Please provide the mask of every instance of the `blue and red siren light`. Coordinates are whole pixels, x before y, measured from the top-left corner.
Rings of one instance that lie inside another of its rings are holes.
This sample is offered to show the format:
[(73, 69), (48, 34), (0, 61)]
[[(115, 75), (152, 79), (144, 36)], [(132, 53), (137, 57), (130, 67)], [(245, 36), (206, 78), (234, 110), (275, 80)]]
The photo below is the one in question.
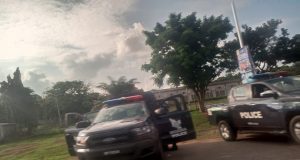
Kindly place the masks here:
[(143, 96), (141, 95), (135, 95), (133, 96), (123, 97), (115, 99), (108, 100), (103, 102), (103, 104), (107, 104), (109, 106), (113, 106), (121, 104), (128, 103), (132, 102), (141, 101), (143, 100)]
[(284, 77), (289, 76), (289, 73), (285, 71), (280, 71), (278, 72), (269, 72), (265, 73), (257, 74), (251, 77), (249, 77), (249, 82), (255, 82), (264, 80), (268, 80), (270, 79)]

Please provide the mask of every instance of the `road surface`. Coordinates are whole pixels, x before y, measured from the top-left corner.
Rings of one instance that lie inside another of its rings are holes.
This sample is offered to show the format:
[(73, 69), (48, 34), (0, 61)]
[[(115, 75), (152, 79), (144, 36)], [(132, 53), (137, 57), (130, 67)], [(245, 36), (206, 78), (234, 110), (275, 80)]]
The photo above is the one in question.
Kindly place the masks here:
[(167, 156), (167, 160), (300, 160), (300, 146), (292, 142), (289, 138), (285, 136), (265, 135), (248, 135), (241, 138), (234, 142), (225, 142), (220, 139), (207, 140), (203, 141), (192, 141), (187, 143), (179, 144), (179, 150), (172, 152), (166, 152)]

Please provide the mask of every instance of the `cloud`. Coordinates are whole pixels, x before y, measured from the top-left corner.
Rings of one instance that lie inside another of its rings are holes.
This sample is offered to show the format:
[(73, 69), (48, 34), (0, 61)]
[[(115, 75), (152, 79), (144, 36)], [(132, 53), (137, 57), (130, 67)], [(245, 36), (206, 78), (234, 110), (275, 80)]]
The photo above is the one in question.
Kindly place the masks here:
[[(136, 78), (141, 82), (139, 86), (145, 89), (149, 89), (153, 88), (153, 83), (151, 79), (151, 74), (141, 71), (141, 65), (149, 61), (151, 53), (151, 48), (145, 45), (146, 38), (142, 30), (152, 30), (157, 21), (163, 23), (167, 18), (170, 13), (182, 13), (184, 16), (192, 12), (196, 11), (198, 17), (214, 14), (215, 15), (222, 14), (232, 17), (230, 5), (231, 0), (206, 0), (208, 1), (190, 0), (181, 1), (179, 0), (121, 0), (89, 0), (16, 0), (14, 1), (0, 1), (0, 42), (1, 46), (0, 59), (0, 77), (5, 78), (6, 75), (11, 73), (19, 66), (26, 80), (32, 82), (38, 78), (44, 83), (46, 78), (50, 83), (59, 81), (79, 79), (94, 83), (103, 82), (107, 81), (107, 76), (118, 78), (124, 74), (127, 78)], [(250, 2), (247, 0), (236, 1), (237, 8), (243, 9)], [(45, 78), (34, 75), (31, 72), (39, 74), (45, 74)]]
[(69, 50), (77, 50), (81, 51), (85, 49), (84, 48), (77, 46), (76, 46), (69, 44), (65, 44), (67, 45), (62, 45), (61, 48)]
[(120, 34), (119, 35), (116, 41), (117, 51), (118, 58), (126, 59), (135, 60), (141, 58), (145, 59), (147, 56), (148, 58), (151, 52), (150, 48), (145, 44), (146, 38), (144, 34), (143, 35), (144, 28), (142, 24), (140, 23), (134, 23), (132, 27), (124, 31)]
[(67, 69), (71, 71), (71, 77), (77, 79), (87, 80), (92, 79), (97, 76), (97, 74), (100, 69), (104, 69), (108, 67), (111, 63), (113, 59), (114, 55), (112, 54), (99, 54), (91, 58), (88, 58), (88, 54), (84, 53), (81, 53), (77, 54), (71, 54), (66, 56), (64, 60), (62, 65), (66, 65)]
[(64, 9), (62, 10), (68, 11), (72, 10), (75, 6), (82, 4), (84, 4), (88, 1), (84, 0), (56, 0), (52, 1), (50, 1), (50, 3), (52, 2), (52, 6), (53, 5), (57, 8)]
[(28, 73), (29, 80), (28, 78), (27, 80), (23, 81), (24, 86), (32, 88), (35, 92), (36, 93), (40, 95), (42, 95), (45, 90), (50, 86), (50, 82), (47, 78), (45, 74), (36, 72), (37, 71), (32, 71)]
[[(140, 0), (133, 4), (132, 8), (126, 12), (124, 14), (121, 18), (121, 20), (124, 24), (129, 26), (135, 22), (142, 22), (142, 23), (146, 29), (153, 29), (153, 28), (157, 22), (162, 23), (167, 19), (170, 13), (182, 13), (184, 16), (193, 12), (197, 12), (197, 16), (200, 17), (214, 15), (222, 15), (232, 17), (232, 13), (230, 4), (232, 0), (183, 0), (185, 1), (179, 0), (154, 0), (148, 1), (150, 0)], [(249, 4), (251, 2), (248, 0), (238, 0), (240, 1), (235, 1), (236, 7), (241, 9)]]

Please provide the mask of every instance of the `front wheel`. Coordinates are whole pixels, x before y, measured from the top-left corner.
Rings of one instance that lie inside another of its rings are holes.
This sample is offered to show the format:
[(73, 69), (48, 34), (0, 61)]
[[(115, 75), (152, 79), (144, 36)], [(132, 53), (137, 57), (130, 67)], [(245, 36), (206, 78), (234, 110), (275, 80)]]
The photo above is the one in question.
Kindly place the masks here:
[(289, 124), (289, 130), (290, 134), (295, 142), (299, 143), (300, 145), (300, 116), (296, 116), (293, 118), (292, 119)]
[(219, 132), (222, 138), (226, 141), (235, 141), (237, 137), (237, 130), (234, 129), (228, 122), (224, 121), (220, 121), (218, 124), (218, 126)]

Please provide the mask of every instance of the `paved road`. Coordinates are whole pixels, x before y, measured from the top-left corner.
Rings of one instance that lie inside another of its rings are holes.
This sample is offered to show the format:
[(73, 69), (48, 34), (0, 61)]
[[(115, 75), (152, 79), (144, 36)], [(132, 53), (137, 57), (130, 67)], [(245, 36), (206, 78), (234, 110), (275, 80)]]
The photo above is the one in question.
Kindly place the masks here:
[(247, 135), (235, 142), (225, 142), (220, 139), (209, 140), (203, 141), (194, 141), (187, 143), (179, 145), (179, 150), (174, 152), (167, 152), (167, 160), (300, 160), (300, 145), (295, 144), (288, 138), (284, 136), (264, 135)]

